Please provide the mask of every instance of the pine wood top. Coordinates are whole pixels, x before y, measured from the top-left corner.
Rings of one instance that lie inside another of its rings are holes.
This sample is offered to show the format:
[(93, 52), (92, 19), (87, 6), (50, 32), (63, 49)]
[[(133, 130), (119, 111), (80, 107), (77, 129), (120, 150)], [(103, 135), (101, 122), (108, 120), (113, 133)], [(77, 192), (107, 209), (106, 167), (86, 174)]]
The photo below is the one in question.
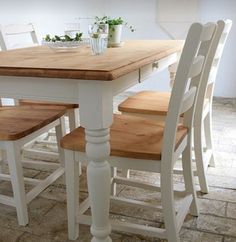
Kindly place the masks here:
[(38, 130), (43, 127), (59, 118), (65, 114), (65, 108), (61, 107), (50, 107), (49, 109), (42, 106), (35, 107), (31, 106), (20, 106), (16, 107), (12, 106), (13, 107), (0, 107), (0, 140), (16, 140), (26, 136)]
[(45, 77), (58, 78), (82, 79), (101, 80), (112, 80), (138, 69), (146, 65), (163, 58), (173, 53), (181, 51), (183, 45), (183, 41), (177, 40), (138, 40), (134, 41), (126, 41), (123, 47), (115, 48), (108, 48), (104, 55), (92, 56), (90, 47), (86, 46), (81, 46), (73, 52), (56, 52), (44, 46), (4, 51), (0, 51), (0, 75), (19, 76)]
[(19, 101), (19, 105), (23, 106), (27, 106), (31, 105), (36, 106), (43, 106), (47, 107), (52, 106), (56, 106), (63, 107), (67, 109), (71, 109), (78, 108), (79, 106), (79, 104), (64, 103), (52, 102), (44, 101), (34, 100), (24, 99), (20, 99)]
[(167, 115), (170, 97), (171, 93), (167, 92), (149, 91), (143, 91), (129, 97), (118, 106), (118, 110), (122, 112), (133, 113), (141, 114), (154, 115)]
[[(114, 156), (143, 159), (161, 160), (162, 147), (164, 127), (164, 123), (160, 123), (146, 119), (125, 115), (114, 115), (114, 121), (111, 127), (110, 132), (111, 155)], [(85, 151), (85, 137), (84, 128), (80, 127), (68, 134), (62, 138), (60, 143), (63, 148), (75, 151)], [(178, 131), (176, 137), (176, 150), (179, 145), (187, 133), (187, 128), (179, 124)]]

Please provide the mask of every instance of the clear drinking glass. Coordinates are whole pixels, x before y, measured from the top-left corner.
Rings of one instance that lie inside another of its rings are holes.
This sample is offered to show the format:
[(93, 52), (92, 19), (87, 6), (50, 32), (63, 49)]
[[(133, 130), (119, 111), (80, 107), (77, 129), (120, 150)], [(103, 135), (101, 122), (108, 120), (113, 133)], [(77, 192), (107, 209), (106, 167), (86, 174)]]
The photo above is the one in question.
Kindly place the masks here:
[(88, 30), (90, 37), (90, 43), (93, 55), (99, 55), (104, 53), (107, 47), (108, 29), (108, 24), (96, 24), (92, 25), (89, 25), (89, 30)]

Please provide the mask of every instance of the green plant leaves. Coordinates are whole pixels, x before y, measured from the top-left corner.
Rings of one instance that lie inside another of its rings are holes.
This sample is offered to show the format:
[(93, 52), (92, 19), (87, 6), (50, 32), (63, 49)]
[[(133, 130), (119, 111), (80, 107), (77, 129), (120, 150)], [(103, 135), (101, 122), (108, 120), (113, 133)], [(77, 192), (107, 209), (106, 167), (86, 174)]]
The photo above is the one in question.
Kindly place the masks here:
[(122, 17), (114, 18), (108, 17), (110, 16), (105, 16), (101, 17), (95, 16), (95, 24), (108, 24), (109, 26), (118, 25), (123, 25), (128, 28), (131, 32), (133, 32), (136, 30), (132, 27), (134, 26), (128, 25), (128, 24)]
[(45, 36), (44, 40), (47, 42), (54, 42), (59, 41), (63, 42), (74, 41), (82, 41), (82, 37), (83, 33), (76, 33), (76, 36), (73, 38), (68, 35), (66, 35), (60, 36), (56, 35), (52, 37), (48, 34)]

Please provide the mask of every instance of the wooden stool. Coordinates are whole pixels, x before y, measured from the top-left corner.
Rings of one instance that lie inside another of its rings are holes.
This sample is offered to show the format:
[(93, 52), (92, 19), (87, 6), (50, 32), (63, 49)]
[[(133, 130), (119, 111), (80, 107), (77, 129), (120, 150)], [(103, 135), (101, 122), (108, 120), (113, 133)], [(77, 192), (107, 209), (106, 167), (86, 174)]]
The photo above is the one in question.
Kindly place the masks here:
[[(8, 164), (10, 174), (3, 174), (1, 169), (0, 180), (11, 181), (13, 190), (13, 197), (2, 195), (0, 195), (0, 203), (16, 207), (19, 226), (28, 224), (28, 219), (27, 204), (63, 174), (64, 174), (63, 151), (59, 149), (60, 156), (59, 163), (55, 170), (47, 177), (43, 180), (23, 177), (23, 172), (21, 158), (21, 149), (26, 143), (42, 134), (48, 130), (54, 127), (56, 128), (57, 141), (64, 135), (64, 123), (63, 116), (66, 112), (65, 108), (52, 106), (49, 109), (45, 107), (0, 107), (0, 148), (6, 151), (6, 157)], [(24, 182), (34, 185), (33, 189), (26, 193), (24, 186)], [(42, 163), (43, 165), (47, 163)]]
[[(212, 104), (214, 85), (220, 61), (226, 41), (232, 25), (232, 20), (219, 20), (216, 34), (215, 34), (213, 46), (211, 50), (210, 57), (208, 64), (208, 68), (201, 85), (197, 99), (197, 103), (194, 124), (194, 148), (196, 165), (197, 169), (194, 174), (198, 176), (201, 189), (202, 192), (207, 193), (209, 190), (206, 177), (206, 170), (209, 165), (215, 166), (212, 139)], [(165, 121), (168, 112), (171, 93), (154, 91), (143, 91), (128, 98), (118, 106), (118, 110), (125, 114), (133, 115), (141, 117), (145, 116), (154, 120)], [(123, 175), (128, 177), (129, 171), (124, 170)], [(176, 174), (181, 174), (181, 170), (175, 170)], [(206, 145), (205, 150), (203, 147), (204, 138)]]

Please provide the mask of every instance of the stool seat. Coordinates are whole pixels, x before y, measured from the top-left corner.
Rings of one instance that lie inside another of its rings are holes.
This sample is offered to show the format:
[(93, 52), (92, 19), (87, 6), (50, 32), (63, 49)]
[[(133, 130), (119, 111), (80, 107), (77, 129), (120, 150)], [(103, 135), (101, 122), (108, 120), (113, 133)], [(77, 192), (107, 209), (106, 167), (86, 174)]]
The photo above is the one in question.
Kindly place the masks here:
[(37, 105), (42, 106), (47, 106), (45, 107), (52, 106), (58, 106), (65, 107), (67, 109), (72, 109), (79, 108), (79, 105), (78, 104), (64, 103), (54, 102), (42, 101), (36, 100), (24, 99), (20, 99), (19, 101), (19, 105), (21, 106), (30, 105), (39, 106)]
[[(171, 94), (170, 92), (150, 91), (141, 91), (134, 95), (129, 97), (118, 106), (118, 110), (121, 112), (128, 113), (132, 113), (144, 115), (166, 116), (168, 111), (169, 103)], [(209, 106), (209, 99), (205, 98), (204, 103), (204, 108), (208, 108)]]
[[(133, 158), (142, 159), (161, 160), (162, 147), (165, 124), (161, 122), (154, 121), (143, 118), (139, 118), (127, 115), (114, 115), (114, 121), (111, 127), (110, 132), (111, 156), (115, 156)], [(84, 128), (80, 127), (68, 134), (61, 139), (61, 147), (68, 150), (84, 152), (85, 150), (85, 135)], [(175, 149), (177, 149), (179, 145), (184, 138), (187, 134), (188, 130), (187, 128), (180, 124), (176, 135), (176, 144)]]
[(118, 106), (118, 110), (122, 112), (135, 113), (145, 114), (152, 115), (166, 115), (168, 110), (169, 102), (171, 93), (169, 92), (148, 91), (143, 91), (129, 97), (123, 102)]
[(15, 106), (10, 107), (0, 107), (0, 139), (5, 141), (10, 140), (16, 140), (26, 136), (39, 129), (49, 124), (64, 115), (67, 110), (63, 107), (55, 106), (51, 106), (49, 110), (47, 107)]

